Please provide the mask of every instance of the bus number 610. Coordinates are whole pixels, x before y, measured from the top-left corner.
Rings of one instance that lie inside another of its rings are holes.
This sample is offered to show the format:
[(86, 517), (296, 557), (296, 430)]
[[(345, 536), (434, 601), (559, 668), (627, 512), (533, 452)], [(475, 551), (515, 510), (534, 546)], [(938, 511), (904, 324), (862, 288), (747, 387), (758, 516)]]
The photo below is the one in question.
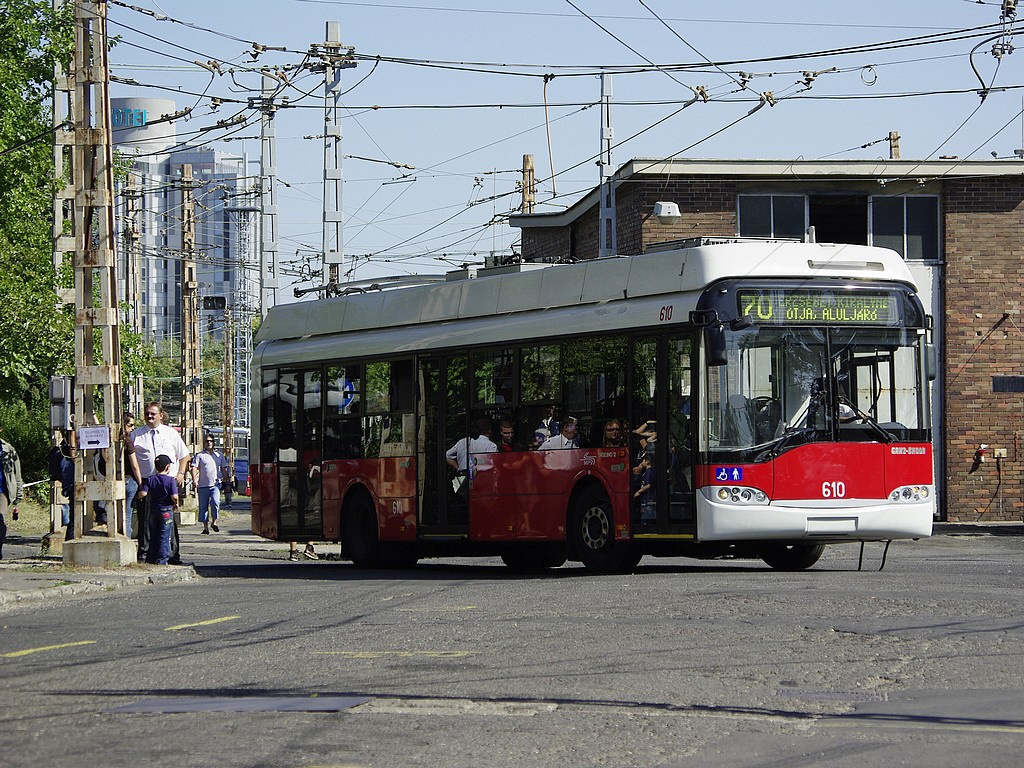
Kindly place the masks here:
[(824, 498), (843, 498), (846, 494), (846, 487), (844, 482), (840, 481), (826, 481), (822, 483), (821, 491)]
[(673, 314), (673, 305), (667, 305), (660, 308), (659, 319), (662, 322), (666, 322), (671, 321)]

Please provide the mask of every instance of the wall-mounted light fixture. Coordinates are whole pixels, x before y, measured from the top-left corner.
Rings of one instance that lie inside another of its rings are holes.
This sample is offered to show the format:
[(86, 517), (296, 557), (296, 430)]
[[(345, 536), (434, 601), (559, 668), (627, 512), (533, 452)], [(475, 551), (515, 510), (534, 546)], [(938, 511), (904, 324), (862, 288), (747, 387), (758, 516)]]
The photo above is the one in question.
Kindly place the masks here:
[(653, 215), (662, 225), (669, 225), (677, 222), (682, 218), (678, 206), (675, 202), (659, 201), (654, 204)]

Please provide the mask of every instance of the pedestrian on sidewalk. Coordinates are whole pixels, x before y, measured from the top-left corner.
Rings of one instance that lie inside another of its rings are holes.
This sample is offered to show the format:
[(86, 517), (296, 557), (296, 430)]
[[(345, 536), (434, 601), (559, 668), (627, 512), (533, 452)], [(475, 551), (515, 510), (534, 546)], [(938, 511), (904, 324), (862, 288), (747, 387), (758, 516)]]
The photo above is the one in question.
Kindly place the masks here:
[[(310, 542), (306, 544), (301, 556), (313, 560), (318, 560), (319, 556), (315, 551), (313, 544)], [(298, 543), (294, 541), (290, 541), (290, 546), (289, 561), (296, 561), (300, 560), (300, 555), (298, 551)]]
[(75, 461), (77, 452), (74, 442), (74, 435), (72, 431), (67, 431), (60, 446), (60, 480), (62, 495), (67, 499), (67, 503), (62, 505), (62, 522), (65, 527), (65, 542), (74, 539), (75, 531), (74, 523), (75, 519)]
[(199, 520), (203, 525), (202, 534), (209, 534), (211, 526), (214, 532), (219, 532), (218, 522), (220, 505), (220, 487), (227, 463), (222, 453), (214, 449), (214, 439), (212, 435), (206, 435), (204, 442), (204, 449), (193, 458), (191, 466), (191, 477), (197, 491), (199, 509), (198, 514)]
[(131, 413), (126, 411), (122, 418), (123, 432), (125, 437), (124, 444), (124, 473), (126, 494), (124, 535), (128, 538), (132, 538), (132, 523), (133, 509), (136, 495), (143, 478), (140, 469), (136, 456), (134, 443), (130, 440), (130, 435), (134, 428), (135, 418)]
[(161, 454), (156, 459), (155, 464), (156, 474), (144, 479), (139, 489), (137, 496), (141, 499), (147, 500), (150, 512), (147, 521), (150, 526), (149, 537), (150, 550), (146, 562), (164, 565), (168, 564), (171, 553), (171, 535), (174, 528), (174, 512), (179, 504), (179, 490), (177, 480), (172, 474), (175, 468), (167, 455)]
[[(165, 413), (160, 402), (153, 401), (146, 404), (144, 411), (145, 425), (134, 430), (130, 436), (142, 478), (146, 479), (156, 474), (155, 459), (160, 455), (165, 455), (178, 464), (172, 467), (175, 479), (180, 488), (184, 483), (191, 456), (181, 437), (176, 430), (165, 423)], [(146, 562), (150, 560), (150, 551), (149, 531), (153, 528), (146, 520), (146, 508), (144, 505), (139, 514), (138, 549), (138, 562)], [(170, 564), (180, 564), (179, 542), (176, 524), (172, 526)]]
[[(5, 516), (9, 510), (13, 520), (17, 520), (19, 513), (18, 505), (23, 496), (23, 489), (20, 459), (13, 445), (5, 441), (0, 437), (0, 559), (2, 559), (3, 545), (6, 539), (7, 527)], [(0, 424), (0, 436), (4, 426)]]

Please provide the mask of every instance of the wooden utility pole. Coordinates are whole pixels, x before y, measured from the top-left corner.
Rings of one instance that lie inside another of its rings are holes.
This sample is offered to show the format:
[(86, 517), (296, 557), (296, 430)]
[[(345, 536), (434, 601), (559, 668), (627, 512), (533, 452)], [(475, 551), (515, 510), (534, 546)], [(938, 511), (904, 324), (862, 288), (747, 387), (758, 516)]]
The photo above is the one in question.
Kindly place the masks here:
[(521, 211), (525, 214), (533, 214), (535, 210), (536, 188), (535, 181), (534, 158), (532, 154), (523, 154), (522, 181), (522, 204)]
[(201, 430), (202, 424), (202, 387), (199, 355), (198, 286), (196, 272), (194, 200), (192, 166), (186, 163), (182, 168), (182, 234), (181, 238), (182, 266), (181, 358), (183, 391), (181, 430), (184, 442), (194, 456), (202, 448)]
[[(76, 542), (83, 536), (88, 511), (94, 501), (106, 502), (108, 521), (107, 536), (116, 546), (106, 548), (98, 558), (88, 549), (66, 546), (63, 551), (64, 561), (72, 564), (82, 562), (127, 563), (131, 541), (117, 535), (124, 531), (125, 514), (121, 415), (121, 370), (113, 205), (113, 173), (110, 125), (108, 42), (106, 31), (106, 3), (81, 0), (75, 4), (74, 53), (71, 75), (71, 117), (74, 128), (74, 144), (71, 156), (71, 178), (75, 191), (71, 226), (74, 239), (75, 329), (75, 390), (74, 425), (77, 431), (79, 449), (96, 450), (106, 462), (105, 478), (85, 479), (82, 452), (76, 462), (74, 521)], [(60, 250), (64, 241), (59, 238), (54, 250)]]
[(891, 131), (888, 136), (890, 147), (890, 159), (895, 160), (900, 160), (900, 150), (899, 141), (900, 137), (899, 133), (895, 131)]

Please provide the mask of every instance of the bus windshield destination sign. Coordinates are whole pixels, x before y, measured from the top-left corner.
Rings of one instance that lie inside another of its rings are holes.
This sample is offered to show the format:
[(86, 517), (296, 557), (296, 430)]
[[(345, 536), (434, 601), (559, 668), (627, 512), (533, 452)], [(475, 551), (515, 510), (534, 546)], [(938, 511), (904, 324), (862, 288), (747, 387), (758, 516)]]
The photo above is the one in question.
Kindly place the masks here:
[(758, 290), (748, 289), (738, 291), (739, 314), (761, 323), (814, 323), (865, 324), (891, 326), (900, 318), (895, 294), (884, 292), (841, 292), (806, 289), (767, 288)]

